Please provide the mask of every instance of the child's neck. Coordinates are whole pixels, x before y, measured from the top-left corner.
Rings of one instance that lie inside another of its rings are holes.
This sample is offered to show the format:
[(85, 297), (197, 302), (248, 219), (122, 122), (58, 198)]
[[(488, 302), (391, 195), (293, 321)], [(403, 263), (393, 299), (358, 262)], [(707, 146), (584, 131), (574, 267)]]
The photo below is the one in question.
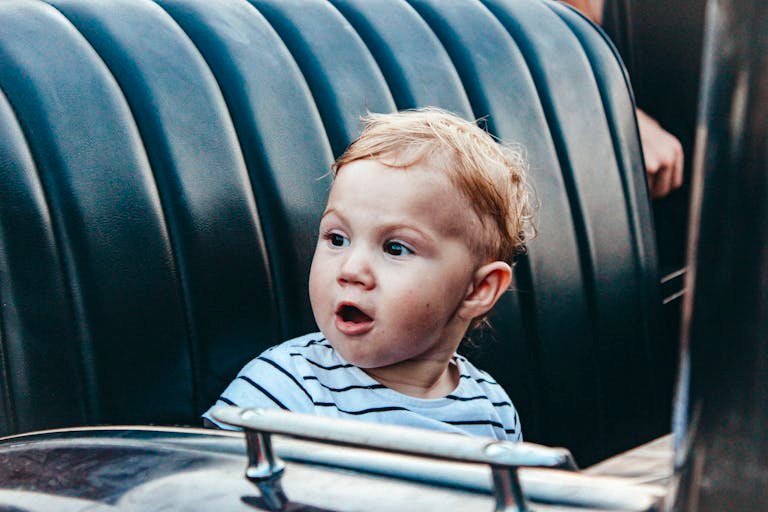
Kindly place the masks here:
[(447, 364), (443, 361), (433, 360), (411, 360), (380, 368), (364, 369), (367, 374), (382, 384), (389, 388), (406, 395), (418, 398), (431, 399), (444, 397), (454, 391), (458, 384), (460, 372), (454, 360), (450, 359)]

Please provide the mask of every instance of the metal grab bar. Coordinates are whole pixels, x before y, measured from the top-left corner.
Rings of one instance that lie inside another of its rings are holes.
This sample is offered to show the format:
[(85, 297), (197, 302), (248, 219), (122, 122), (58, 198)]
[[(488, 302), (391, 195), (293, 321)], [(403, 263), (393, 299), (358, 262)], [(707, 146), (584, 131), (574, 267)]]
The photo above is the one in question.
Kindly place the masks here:
[(399, 426), (364, 423), (358, 421), (316, 416), (271, 409), (245, 409), (234, 407), (222, 407), (213, 410), (211, 414), (218, 421), (245, 429), (248, 446), (249, 464), (246, 474), (249, 480), (255, 483), (274, 510), (280, 510), (287, 500), (279, 482), (283, 465), (273, 454), (269, 434), (275, 434), (339, 445), (371, 449), (470, 463), (486, 464), (491, 467), (497, 512), (528, 511), (516, 469), (520, 467), (537, 467), (577, 469), (574, 459), (568, 450), (561, 448), (551, 448), (530, 443), (516, 443)]

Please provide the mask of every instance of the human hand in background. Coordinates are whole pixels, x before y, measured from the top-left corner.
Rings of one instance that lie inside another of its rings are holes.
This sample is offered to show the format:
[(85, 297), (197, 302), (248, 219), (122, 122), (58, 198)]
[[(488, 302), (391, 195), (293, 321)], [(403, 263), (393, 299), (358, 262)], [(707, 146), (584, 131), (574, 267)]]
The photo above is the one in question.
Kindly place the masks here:
[(594, 22), (598, 24), (602, 24), (603, 13), (604, 9), (604, 0), (562, 0), (566, 3), (578, 9), (586, 16)]
[[(653, 118), (638, 108), (636, 112), (640, 135), (644, 156), (644, 161), (650, 192), (653, 199), (663, 198), (683, 184), (684, 161), (684, 155), (681, 144), (677, 138), (668, 132)], [(597, 24), (602, 24), (605, 0), (562, 0), (566, 3), (578, 9), (585, 15)]]
[(647, 179), (652, 198), (656, 199), (664, 197), (681, 186), (683, 182), (684, 156), (681, 144), (677, 138), (662, 128), (657, 121), (641, 110), (637, 108), (637, 117), (641, 141), (643, 148)]

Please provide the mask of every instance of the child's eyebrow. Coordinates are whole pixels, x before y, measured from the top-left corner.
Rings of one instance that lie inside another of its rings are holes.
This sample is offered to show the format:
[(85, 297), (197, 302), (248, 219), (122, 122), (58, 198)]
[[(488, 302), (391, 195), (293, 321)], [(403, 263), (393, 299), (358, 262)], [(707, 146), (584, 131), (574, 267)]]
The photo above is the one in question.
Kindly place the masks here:
[(341, 219), (342, 221), (346, 221), (346, 217), (340, 212), (336, 209), (332, 207), (331, 208), (327, 208), (322, 214), (320, 218), (321, 221), (323, 219), (330, 215), (335, 215)]
[(434, 241), (434, 237), (427, 231), (421, 229), (415, 226), (405, 223), (393, 223), (382, 226), (382, 231), (393, 231), (399, 229), (407, 229), (415, 232), (421, 237), (430, 242)]
[[(407, 229), (414, 232), (428, 242), (434, 242), (434, 237), (427, 231), (404, 221), (396, 221), (394, 222), (380, 224), (377, 229), (382, 232), (390, 232), (399, 229)], [(342, 223), (347, 223), (347, 219), (343, 213), (335, 208), (331, 207), (324, 211), (321, 217), (321, 221), (328, 216), (333, 215), (339, 218)]]

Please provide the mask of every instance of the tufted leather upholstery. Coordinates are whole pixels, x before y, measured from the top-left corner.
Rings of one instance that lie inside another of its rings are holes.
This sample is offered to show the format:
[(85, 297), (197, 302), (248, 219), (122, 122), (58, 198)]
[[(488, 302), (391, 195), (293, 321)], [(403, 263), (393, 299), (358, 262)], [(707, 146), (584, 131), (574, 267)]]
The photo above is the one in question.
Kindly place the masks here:
[(540, 202), (539, 235), (515, 270), (515, 292), (506, 295), (493, 314), (494, 339), (475, 359), (505, 385), (522, 415), (527, 440), (569, 446), (584, 464), (666, 431), (668, 393), (655, 356), (657, 296), (656, 256), (631, 96), (622, 66), (602, 34), (573, 11), (551, 1), (521, 0), (148, 0), (11, 0), (0, 3), (0, 306), (0, 434), (80, 424), (125, 423), (194, 424), (243, 363), (268, 346), (314, 328), (305, 288), (317, 222), (329, 187), (328, 166), (358, 132), (361, 113), (436, 104), (470, 118), (484, 118), (490, 132), (525, 146)]

